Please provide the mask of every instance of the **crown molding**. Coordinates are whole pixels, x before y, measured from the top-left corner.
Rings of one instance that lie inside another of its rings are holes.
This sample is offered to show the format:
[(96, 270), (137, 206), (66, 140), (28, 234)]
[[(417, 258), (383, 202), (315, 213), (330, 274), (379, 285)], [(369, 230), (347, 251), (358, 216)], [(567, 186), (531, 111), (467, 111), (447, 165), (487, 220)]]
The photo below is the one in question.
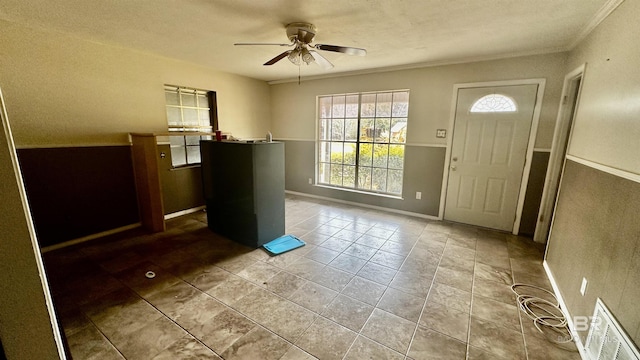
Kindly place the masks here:
[(594, 15), (586, 26), (568, 47), (567, 50), (572, 50), (581, 42), (603, 21), (620, 5), (625, 1), (623, 0), (608, 0)]
[[(366, 75), (380, 73), (424, 68), (440, 66), (454, 65), (478, 62), (497, 60), (528, 56), (543, 55), (568, 51), (568, 47), (555, 47), (531, 51), (517, 52), (513, 53), (484, 56), (471, 57), (455, 60), (448, 60), (425, 62), (369, 69), (342, 72), (329, 74), (304, 77), (299, 80), (303, 83), (309, 81), (343, 77), (348, 76)], [(289, 83), (298, 83), (298, 77), (286, 79), (267, 81), (267, 85), (273, 85)]]

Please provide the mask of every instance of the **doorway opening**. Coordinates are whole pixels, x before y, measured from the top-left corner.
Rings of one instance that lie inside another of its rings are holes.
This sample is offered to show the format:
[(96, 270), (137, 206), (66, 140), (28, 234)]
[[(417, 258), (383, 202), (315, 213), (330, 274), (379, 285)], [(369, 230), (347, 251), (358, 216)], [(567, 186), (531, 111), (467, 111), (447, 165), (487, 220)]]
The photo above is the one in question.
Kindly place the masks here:
[(582, 65), (565, 76), (562, 94), (562, 99), (558, 113), (549, 161), (547, 169), (538, 218), (534, 236), (534, 241), (540, 243), (546, 243), (550, 233), (553, 217), (566, 157), (567, 152), (569, 148), (573, 126), (573, 122), (578, 108), (582, 82), (586, 65)]

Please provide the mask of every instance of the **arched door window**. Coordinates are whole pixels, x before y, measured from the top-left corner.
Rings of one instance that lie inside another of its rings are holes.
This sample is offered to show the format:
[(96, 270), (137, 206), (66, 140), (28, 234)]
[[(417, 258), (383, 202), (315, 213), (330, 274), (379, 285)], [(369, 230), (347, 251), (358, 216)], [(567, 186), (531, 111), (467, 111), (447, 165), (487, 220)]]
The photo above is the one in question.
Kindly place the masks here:
[(491, 94), (482, 97), (475, 102), (472, 106), (470, 112), (475, 113), (502, 112), (517, 112), (517, 106), (514, 100), (507, 96), (499, 94)]

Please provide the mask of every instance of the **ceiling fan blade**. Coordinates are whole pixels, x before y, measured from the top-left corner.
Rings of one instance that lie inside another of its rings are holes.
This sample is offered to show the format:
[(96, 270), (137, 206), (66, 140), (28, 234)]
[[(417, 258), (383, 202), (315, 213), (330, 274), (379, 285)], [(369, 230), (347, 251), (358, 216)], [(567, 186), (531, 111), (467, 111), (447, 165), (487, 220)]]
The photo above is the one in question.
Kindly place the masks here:
[(320, 44), (316, 44), (314, 47), (319, 50), (337, 52), (344, 53), (350, 55), (366, 56), (366, 50), (361, 48), (350, 47), (346, 47), (333, 45)]
[(272, 65), (284, 58), (287, 57), (292, 50), (288, 50), (278, 55), (272, 59), (263, 64), (266, 66), (269, 65)]
[(292, 43), (287, 44), (279, 43), (234, 43), (235, 46), (243, 46), (249, 45), (251, 46), (256, 45), (260, 45), (279, 46), (291, 46), (294, 44)]
[(326, 69), (330, 69), (334, 67), (334, 65), (328, 60), (323, 56), (321, 54), (314, 50), (309, 50), (309, 52), (312, 56), (317, 64), (323, 68)]

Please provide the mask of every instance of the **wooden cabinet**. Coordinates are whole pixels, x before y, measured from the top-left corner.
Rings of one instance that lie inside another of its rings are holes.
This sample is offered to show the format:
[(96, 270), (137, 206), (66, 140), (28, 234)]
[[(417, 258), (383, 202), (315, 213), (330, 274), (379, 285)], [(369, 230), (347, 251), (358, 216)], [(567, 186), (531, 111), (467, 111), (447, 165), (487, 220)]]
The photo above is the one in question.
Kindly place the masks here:
[(230, 239), (251, 247), (258, 247), (285, 234), (284, 189), (284, 143), (274, 142), (219, 142), (202, 140), (201, 147), (203, 188), (207, 209), (208, 225), (211, 230)]

